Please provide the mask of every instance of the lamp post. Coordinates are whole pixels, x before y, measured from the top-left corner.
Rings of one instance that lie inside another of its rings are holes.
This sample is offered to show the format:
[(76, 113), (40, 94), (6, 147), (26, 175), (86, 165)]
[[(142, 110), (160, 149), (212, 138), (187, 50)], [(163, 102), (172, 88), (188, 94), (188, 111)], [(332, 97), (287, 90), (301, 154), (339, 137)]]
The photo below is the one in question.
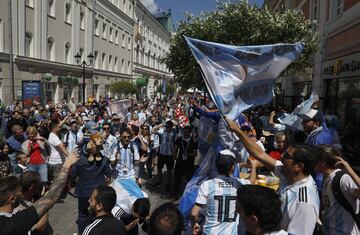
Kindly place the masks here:
[(83, 102), (84, 106), (86, 104), (85, 91), (85, 68), (91, 66), (93, 62), (94, 56), (92, 53), (91, 51), (87, 57), (89, 61), (89, 63), (87, 63), (84, 59), (81, 63), (81, 57), (80, 53), (78, 53), (74, 56), (76, 61), (77, 65), (83, 68)]

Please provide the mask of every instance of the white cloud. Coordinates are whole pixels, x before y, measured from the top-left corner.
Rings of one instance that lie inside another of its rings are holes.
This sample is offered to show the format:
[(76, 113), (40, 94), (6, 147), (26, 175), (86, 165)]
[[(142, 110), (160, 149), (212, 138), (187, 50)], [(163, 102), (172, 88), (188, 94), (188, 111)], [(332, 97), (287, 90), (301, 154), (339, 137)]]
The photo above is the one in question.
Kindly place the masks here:
[(153, 14), (157, 13), (159, 8), (157, 4), (156, 5), (155, 0), (140, 0), (143, 5)]

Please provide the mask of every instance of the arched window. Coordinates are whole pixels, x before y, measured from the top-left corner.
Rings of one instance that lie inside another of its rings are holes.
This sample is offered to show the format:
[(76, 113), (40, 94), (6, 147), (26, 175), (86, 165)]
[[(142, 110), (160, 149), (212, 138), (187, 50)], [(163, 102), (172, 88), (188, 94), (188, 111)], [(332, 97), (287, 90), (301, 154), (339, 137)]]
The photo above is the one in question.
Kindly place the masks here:
[(34, 56), (33, 53), (34, 52), (33, 47), (33, 37), (31, 32), (26, 32), (25, 35), (25, 56), (32, 57)]
[(71, 44), (70, 42), (66, 42), (65, 45), (65, 49), (64, 53), (65, 51), (64, 58), (64, 62), (66, 63), (70, 63), (70, 50)]
[(70, 23), (71, 23), (71, 4), (70, 2), (66, 2), (65, 5), (65, 22)]
[(81, 8), (80, 13), (80, 27), (83, 31), (85, 27), (85, 14), (83, 10)]
[(48, 37), (47, 42), (47, 60), (54, 60), (54, 39), (52, 37)]

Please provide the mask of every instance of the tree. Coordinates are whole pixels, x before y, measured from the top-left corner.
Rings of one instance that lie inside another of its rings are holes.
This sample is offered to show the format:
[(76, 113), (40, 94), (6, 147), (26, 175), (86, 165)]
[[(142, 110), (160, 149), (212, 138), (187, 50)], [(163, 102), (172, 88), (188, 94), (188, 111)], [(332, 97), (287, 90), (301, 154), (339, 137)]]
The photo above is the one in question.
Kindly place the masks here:
[(120, 97), (136, 94), (138, 91), (136, 85), (131, 82), (127, 81), (120, 81), (110, 85), (110, 92)]
[(252, 45), (259, 45), (279, 43), (294, 43), (300, 41), (305, 42), (305, 47), (301, 56), (282, 73), (302, 73), (312, 65), (312, 56), (316, 52), (318, 40), (317, 34), (313, 30), (314, 24), (305, 18), (301, 12), (294, 10), (287, 10), (281, 13), (274, 13), (266, 8), (262, 9), (248, 5), (244, 0), (233, 4), (227, 3), (218, 3), (216, 11), (196, 16), (186, 13), (187, 17), (187, 21), (181, 21), (177, 31), (171, 39), (170, 51), (163, 60), (171, 71), (174, 73), (176, 82), (185, 88), (195, 87), (202, 88), (204, 84), (199, 67), (182, 37), (183, 35), (203, 40), (239, 46)]
[[(166, 86), (165, 91), (166, 95), (170, 95), (174, 93), (175, 91), (176, 90), (174, 85), (170, 84), (166, 84)], [(158, 93), (162, 93), (163, 91), (162, 85), (159, 85), (156, 90)]]

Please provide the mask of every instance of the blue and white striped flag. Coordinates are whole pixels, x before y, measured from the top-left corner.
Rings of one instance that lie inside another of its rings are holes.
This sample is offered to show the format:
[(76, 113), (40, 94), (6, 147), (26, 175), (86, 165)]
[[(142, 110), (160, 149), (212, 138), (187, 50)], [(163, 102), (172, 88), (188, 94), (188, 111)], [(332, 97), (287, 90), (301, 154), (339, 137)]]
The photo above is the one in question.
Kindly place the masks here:
[(272, 99), (274, 95), (274, 81), (287, 66), (299, 56), (304, 47), (304, 43), (288, 44), (278, 44), (255, 46), (235, 46), (204, 41), (188, 37), (184, 37), (188, 45), (192, 51), (204, 74), (204, 79), (213, 100), (224, 115), (233, 120), (234, 120), (245, 110), (257, 105), (261, 105), (269, 103)]

